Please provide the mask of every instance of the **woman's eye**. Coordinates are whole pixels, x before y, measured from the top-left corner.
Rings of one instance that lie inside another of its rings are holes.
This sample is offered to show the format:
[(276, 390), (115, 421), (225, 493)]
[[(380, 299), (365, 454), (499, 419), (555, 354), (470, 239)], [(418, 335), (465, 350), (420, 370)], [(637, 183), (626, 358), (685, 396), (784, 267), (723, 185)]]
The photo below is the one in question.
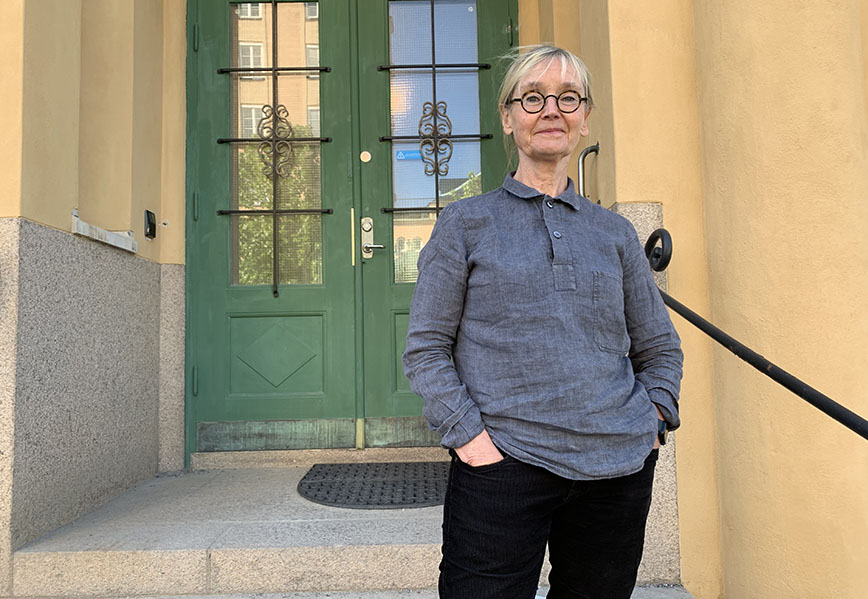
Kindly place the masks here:
[(529, 93), (524, 96), (524, 102), (530, 104), (537, 104), (542, 103), (543, 100), (540, 94), (533, 93)]
[(564, 104), (573, 105), (578, 104), (580, 100), (579, 96), (574, 93), (570, 92), (568, 93), (564, 93), (559, 96), (559, 101)]

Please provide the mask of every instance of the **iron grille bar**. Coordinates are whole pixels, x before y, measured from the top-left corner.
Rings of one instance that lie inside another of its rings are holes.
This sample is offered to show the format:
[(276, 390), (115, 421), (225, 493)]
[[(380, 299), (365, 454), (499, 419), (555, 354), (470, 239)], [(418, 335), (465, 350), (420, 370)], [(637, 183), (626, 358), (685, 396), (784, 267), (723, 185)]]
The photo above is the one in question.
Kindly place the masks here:
[[(278, 169), (278, 143), (276, 139), (278, 135), (278, 106), (278, 72), (274, 69), (278, 63), (278, 9), (276, 0), (272, 0), (272, 17), (271, 21), (272, 31), (272, 105), (273, 109), (272, 120), (271, 150), (274, 163), (272, 175), (272, 198), (276, 205), (279, 189), (278, 180), (279, 176)], [(273, 211), (272, 235), (273, 263), (273, 279), (272, 290), (274, 299), (279, 297), (278, 287), (280, 278), (279, 267), (279, 221), (277, 212)]]
[(489, 133), (440, 136), (435, 133), (432, 137), (408, 136), (381, 136), (378, 140), (382, 142), (395, 140), (404, 141), (421, 141), (425, 139), (448, 139), (462, 141), (460, 140), (468, 141), (486, 139), (492, 139), (493, 135)]
[[(437, 216), (439, 216), (440, 202), (440, 169), (439, 146), (438, 111), (437, 88), (437, 70), (436, 47), (435, 24), (435, 4), (434, 0), (430, 0), (431, 53), (432, 64), (431, 69), (432, 83), (433, 127), (432, 131), (434, 138), (433, 146), (434, 162), (433, 174), (435, 179), (435, 205), (437, 209)], [(451, 123), (449, 129), (451, 133)]]
[(259, 73), (292, 72), (331, 72), (331, 67), (226, 67), (217, 69), (217, 74), (238, 73)]
[(483, 70), (492, 68), (490, 63), (459, 63), (437, 64), (430, 63), (432, 64), (409, 64), (387, 65), (379, 65), (377, 68), (378, 71), (383, 71), (409, 69), (438, 69), (461, 68), (475, 68)]
[(412, 212), (435, 212), (439, 213), (442, 209), (442, 207), (420, 207), (398, 208), (381, 208), (381, 213), (389, 213)]
[(217, 215), (251, 215), (294, 214), (333, 214), (333, 209), (289, 209), (267, 210), (250, 210), (239, 209), (235, 210), (217, 210)]
[[(281, 142), (293, 143), (312, 142), (320, 142), (327, 143), (332, 142), (332, 137), (299, 137), (295, 138), (280, 139)], [(217, 138), (217, 144), (234, 143), (260, 143), (264, 140), (261, 138)]]

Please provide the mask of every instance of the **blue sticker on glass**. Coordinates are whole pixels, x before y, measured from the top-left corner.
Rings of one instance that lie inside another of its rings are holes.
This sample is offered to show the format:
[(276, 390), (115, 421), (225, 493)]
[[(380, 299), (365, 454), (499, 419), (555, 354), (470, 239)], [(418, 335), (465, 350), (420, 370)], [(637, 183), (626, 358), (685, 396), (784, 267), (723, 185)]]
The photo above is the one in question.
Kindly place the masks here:
[(422, 160), (421, 151), (415, 150), (403, 150), (395, 152), (396, 160)]

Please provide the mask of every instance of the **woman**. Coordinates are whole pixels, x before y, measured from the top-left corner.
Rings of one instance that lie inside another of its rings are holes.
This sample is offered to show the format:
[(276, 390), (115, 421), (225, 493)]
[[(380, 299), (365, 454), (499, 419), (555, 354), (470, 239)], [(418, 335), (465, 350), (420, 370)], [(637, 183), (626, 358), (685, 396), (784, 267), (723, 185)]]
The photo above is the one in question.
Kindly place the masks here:
[(440, 586), (441, 599), (533, 599), (548, 543), (551, 566), (549, 598), (628, 599), (635, 585), (660, 438), (679, 425), (678, 400), (682, 363), (680, 343), (656, 287), (636, 233), (629, 221), (577, 195), (567, 173), (570, 156), (588, 131), (587, 121), (592, 105), (589, 75), (585, 65), (570, 52), (543, 44), (529, 48), (515, 59), (504, 78), (499, 99), (503, 130), (518, 152), (518, 167), (497, 190), (450, 204), (443, 210), (419, 259), (419, 276), (412, 305), (404, 368), (414, 391), (425, 399), (424, 414), (453, 456), (445, 501)]

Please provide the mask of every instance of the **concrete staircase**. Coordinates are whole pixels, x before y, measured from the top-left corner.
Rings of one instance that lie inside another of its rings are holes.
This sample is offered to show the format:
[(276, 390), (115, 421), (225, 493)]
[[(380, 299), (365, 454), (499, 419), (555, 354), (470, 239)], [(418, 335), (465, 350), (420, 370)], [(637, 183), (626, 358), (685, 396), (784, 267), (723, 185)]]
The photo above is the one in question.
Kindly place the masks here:
[[(187, 597), (255, 597), (362, 599), (435, 598), (441, 515), (440, 507), (400, 510), (353, 510), (326, 507), (306, 501), (295, 490), (310, 463), (327, 460), (328, 456), (317, 454), (288, 464), (283, 458), (268, 468), (231, 468), (162, 475), (144, 483), (80, 519), (15, 552), (13, 559), (13, 597)], [(638, 590), (636, 597), (660, 599), (690, 598), (681, 588), (650, 588)], [(444, 459), (441, 450), (418, 450), (417, 458)], [(199, 459), (199, 465), (214, 465), (214, 455)], [(226, 461), (222, 466), (239, 466)]]

